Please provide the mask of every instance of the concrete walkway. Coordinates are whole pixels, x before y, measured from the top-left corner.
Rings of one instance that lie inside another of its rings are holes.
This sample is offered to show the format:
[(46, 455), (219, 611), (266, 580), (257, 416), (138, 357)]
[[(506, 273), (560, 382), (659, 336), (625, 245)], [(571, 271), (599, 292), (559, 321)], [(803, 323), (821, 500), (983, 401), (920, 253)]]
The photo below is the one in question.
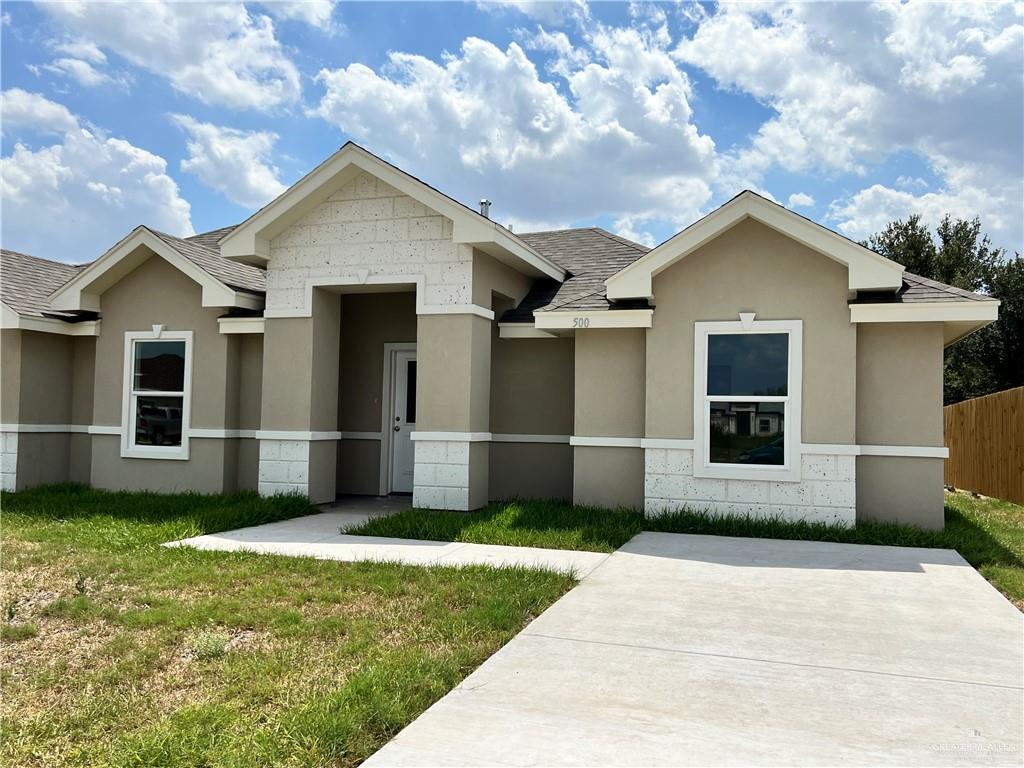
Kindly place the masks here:
[(1021, 614), (954, 551), (643, 533), (613, 555), (363, 765), (369, 768), (384, 766), (977, 765), (1021, 765), (1024, 631)]
[(214, 534), (204, 535), (167, 543), (167, 547), (186, 546), (202, 550), (241, 551), (342, 561), (380, 561), (419, 565), (438, 565), (453, 566), (476, 565), (535, 567), (571, 573), (582, 579), (610, 555), (601, 553), (465, 543), (345, 535), (340, 531), (358, 525), (374, 517), (392, 514), (408, 506), (407, 499), (346, 500), (319, 514)]

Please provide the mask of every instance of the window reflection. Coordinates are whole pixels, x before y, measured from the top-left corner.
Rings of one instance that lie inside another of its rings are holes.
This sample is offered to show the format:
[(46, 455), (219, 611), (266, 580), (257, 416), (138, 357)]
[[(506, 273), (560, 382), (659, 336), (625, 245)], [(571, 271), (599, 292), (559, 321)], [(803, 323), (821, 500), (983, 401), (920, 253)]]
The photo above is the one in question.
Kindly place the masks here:
[(710, 459), (712, 463), (780, 465), (785, 464), (784, 437), (785, 404), (781, 402), (741, 402), (711, 401), (710, 406), (710, 433), (709, 437)]
[(183, 397), (159, 397), (140, 395), (136, 397), (136, 429), (135, 444), (140, 445), (169, 446), (180, 446), (182, 439), (182, 425)]

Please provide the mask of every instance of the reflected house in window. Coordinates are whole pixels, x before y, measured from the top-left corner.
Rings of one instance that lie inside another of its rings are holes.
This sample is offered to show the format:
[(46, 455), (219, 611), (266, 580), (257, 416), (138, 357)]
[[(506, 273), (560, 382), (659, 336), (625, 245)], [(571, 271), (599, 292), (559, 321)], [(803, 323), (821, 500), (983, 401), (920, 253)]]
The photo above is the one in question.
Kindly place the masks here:
[(135, 346), (135, 362), (133, 374), (133, 393), (136, 403), (135, 445), (180, 446), (182, 441), (184, 380), (185, 374), (185, 341), (136, 341)]

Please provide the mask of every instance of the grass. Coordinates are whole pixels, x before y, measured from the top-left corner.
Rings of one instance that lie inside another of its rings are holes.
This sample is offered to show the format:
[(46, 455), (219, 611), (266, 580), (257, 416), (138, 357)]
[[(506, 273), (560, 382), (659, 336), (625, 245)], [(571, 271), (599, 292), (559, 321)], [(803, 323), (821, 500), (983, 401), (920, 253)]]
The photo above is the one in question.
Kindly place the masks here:
[(779, 520), (718, 516), (700, 512), (683, 511), (647, 519), (637, 511), (577, 507), (565, 502), (517, 501), (494, 503), (476, 512), (437, 512), (411, 508), (393, 516), (373, 519), (346, 532), (351, 534), (612, 552), (642, 530), (744, 537), (830, 541), (834, 542), (955, 549), (1022, 610), (1024, 610), (1024, 507), (995, 499), (977, 499), (967, 493), (947, 494), (944, 531), (939, 532), (892, 524), (862, 523), (851, 529), (833, 525), (787, 522)]
[(0, 667), (0, 764), (7, 766), (347, 766), (357, 764), (451, 688), (572, 585), (571, 578), (550, 572), (483, 568), (426, 568), (378, 563), (351, 564), (260, 555), (162, 548), (164, 541), (309, 513), (310, 505), (298, 498), (261, 499), (255, 496), (166, 496), (104, 492), (66, 485), (3, 495)]

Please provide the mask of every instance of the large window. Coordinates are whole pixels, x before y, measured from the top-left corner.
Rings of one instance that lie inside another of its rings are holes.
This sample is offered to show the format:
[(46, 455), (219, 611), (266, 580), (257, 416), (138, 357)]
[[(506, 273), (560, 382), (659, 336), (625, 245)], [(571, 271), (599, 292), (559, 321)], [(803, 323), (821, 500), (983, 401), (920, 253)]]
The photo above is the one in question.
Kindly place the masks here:
[(122, 446), (122, 455), (146, 458), (187, 458), (187, 435), (191, 371), (191, 332), (161, 332), (160, 334), (140, 333), (126, 333), (126, 355), (124, 420)]
[(799, 419), (794, 402), (799, 396), (800, 321), (772, 321), (756, 322), (749, 320), (745, 323), (698, 323), (695, 368), (695, 424), (699, 431), (695, 436), (699, 461), (695, 465), (695, 474), (711, 477), (794, 479), (786, 476), (797, 472), (794, 447), (799, 445), (799, 432), (793, 425)]

